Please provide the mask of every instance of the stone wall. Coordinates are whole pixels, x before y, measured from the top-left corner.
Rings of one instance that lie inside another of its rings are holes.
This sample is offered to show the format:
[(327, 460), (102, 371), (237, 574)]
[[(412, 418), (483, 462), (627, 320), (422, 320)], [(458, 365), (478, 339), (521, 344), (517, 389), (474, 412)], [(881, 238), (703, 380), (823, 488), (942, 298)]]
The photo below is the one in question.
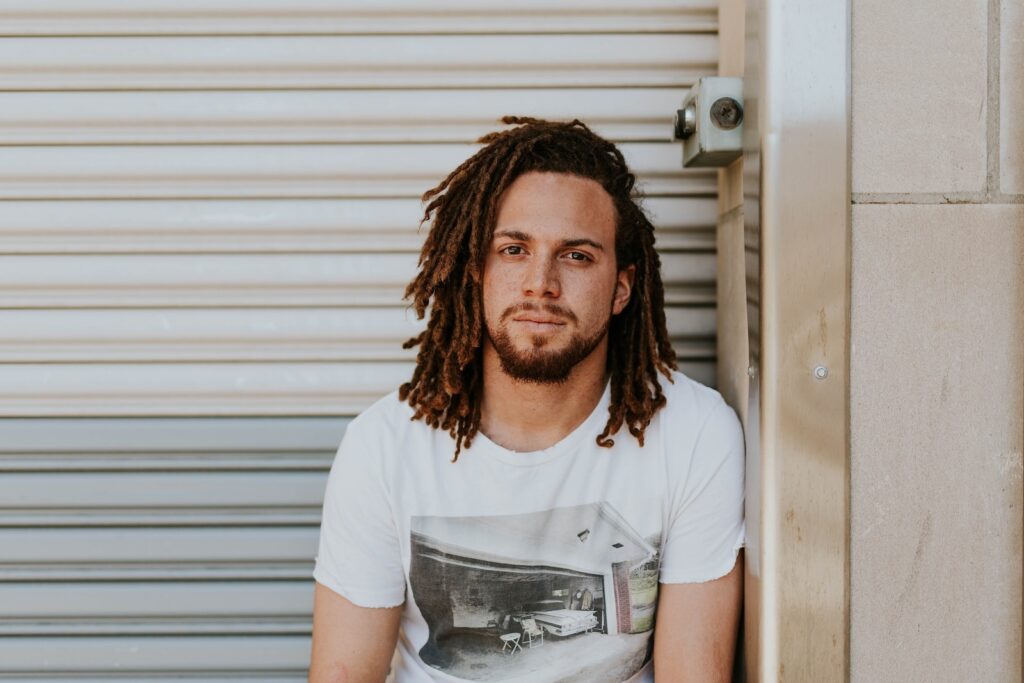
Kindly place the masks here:
[(1024, 412), (1024, 17), (1022, 0), (852, 0), (851, 545), (851, 681), (1021, 681), (1022, 428)]

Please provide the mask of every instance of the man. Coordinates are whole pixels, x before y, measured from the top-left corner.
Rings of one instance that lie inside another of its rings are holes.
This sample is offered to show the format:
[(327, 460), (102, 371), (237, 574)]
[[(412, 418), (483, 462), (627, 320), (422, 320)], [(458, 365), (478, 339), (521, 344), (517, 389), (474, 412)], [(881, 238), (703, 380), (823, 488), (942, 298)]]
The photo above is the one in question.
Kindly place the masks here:
[[(729, 681), (742, 596), (743, 494), (743, 436), (739, 421), (717, 392), (678, 372), (666, 327), (653, 226), (631, 196), (635, 180), (618, 149), (582, 124), (504, 117), (514, 128), (482, 136), (484, 147), (423, 196), (432, 224), (420, 257), (420, 270), (406, 291), (421, 318), (429, 312), (427, 329), (404, 346), (420, 346), (412, 379), (351, 421), (328, 478), (317, 563), (310, 681), (381, 682), (392, 668), (397, 683), (463, 680), (558, 682), (667, 681)], [(523, 637), (523, 618), (542, 627), (543, 640)]]

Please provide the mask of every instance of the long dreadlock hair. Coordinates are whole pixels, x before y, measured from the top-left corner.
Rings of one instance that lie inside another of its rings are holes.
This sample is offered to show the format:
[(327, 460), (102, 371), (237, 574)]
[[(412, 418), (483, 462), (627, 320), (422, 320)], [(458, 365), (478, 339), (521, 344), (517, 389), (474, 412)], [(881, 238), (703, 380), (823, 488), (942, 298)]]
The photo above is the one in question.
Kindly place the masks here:
[(654, 226), (631, 195), (636, 180), (619, 149), (577, 119), (567, 123), (520, 116), (504, 116), (500, 122), (518, 127), (485, 134), (476, 141), (486, 145), (450, 173), (441, 183), (420, 197), (427, 205), (420, 225), (434, 218), (420, 255), (418, 273), (404, 291), (420, 320), (430, 311), (427, 329), (404, 343), (403, 348), (420, 347), (412, 379), (399, 387), (399, 398), (416, 409), (412, 419), (422, 419), (432, 427), (447, 430), (456, 442), (455, 463), (463, 446), (469, 448), (481, 421), (483, 308), (481, 285), (484, 259), (489, 247), (501, 194), (518, 176), (531, 171), (565, 173), (598, 181), (613, 199), (617, 215), (615, 246), (617, 269), (635, 265), (634, 291), (624, 311), (613, 317), (609, 327), (608, 366), (611, 372), (609, 419), (596, 440), (600, 446), (610, 447), (615, 443), (610, 437), (625, 423), (642, 448), (644, 430), (666, 401), (657, 376), (659, 371), (671, 381), (677, 360), (666, 329), (659, 257), (654, 247)]

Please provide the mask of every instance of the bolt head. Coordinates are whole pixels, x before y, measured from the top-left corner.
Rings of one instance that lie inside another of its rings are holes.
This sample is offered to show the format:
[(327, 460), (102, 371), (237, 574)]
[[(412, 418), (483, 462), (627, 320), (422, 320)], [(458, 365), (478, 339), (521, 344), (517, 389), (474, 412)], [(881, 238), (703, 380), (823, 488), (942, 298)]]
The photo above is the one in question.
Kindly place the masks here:
[(741, 104), (733, 98), (729, 97), (721, 97), (712, 104), (710, 110), (710, 115), (713, 122), (720, 128), (724, 130), (731, 130), (739, 126), (743, 119), (743, 109)]

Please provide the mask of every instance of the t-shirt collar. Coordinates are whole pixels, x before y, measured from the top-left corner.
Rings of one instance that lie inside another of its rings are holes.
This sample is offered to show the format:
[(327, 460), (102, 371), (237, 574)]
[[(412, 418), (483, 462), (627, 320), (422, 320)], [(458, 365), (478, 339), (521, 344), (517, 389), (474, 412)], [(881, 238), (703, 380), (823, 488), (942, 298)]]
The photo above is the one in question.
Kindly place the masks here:
[(610, 400), (610, 380), (606, 379), (603, 393), (597, 404), (587, 418), (559, 441), (547, 448), (535, 451), (521, 452), (509, 450), (495, 443), (480, 431), (476, 434), (469, 452), (482, 454), (510, 465), (519, 466), (532, 466), (545, 463), (573, 449), (583, 440), (588, 438), (596, 443), (596, 437), (601, 432), (607, 419)]

